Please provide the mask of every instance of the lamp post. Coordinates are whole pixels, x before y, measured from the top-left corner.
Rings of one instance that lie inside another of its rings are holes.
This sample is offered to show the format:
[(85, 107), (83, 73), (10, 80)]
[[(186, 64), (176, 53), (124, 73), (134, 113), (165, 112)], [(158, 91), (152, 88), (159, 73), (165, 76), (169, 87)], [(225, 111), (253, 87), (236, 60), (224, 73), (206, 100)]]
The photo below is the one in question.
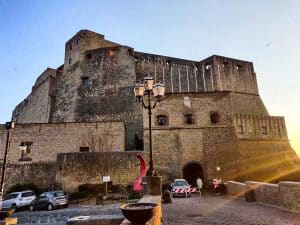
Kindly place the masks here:
[(1, 190), (0, 197), (0, 208), (2, 208), (3, 191), (4, 187), (5, 172), (6, 168), (7, 155), (10, 145), (10, 133), (11, 131), (14, 127), (14, 122), (6, 122), (5, 127), (6, 131), (7, 129), (7, 134), (5, 150), (4, 155), (2, 167), (1, 179), (0, 186), (0, 192)]
[[(147, 176), (154, 176), (155, 172), (153, 163), (152, 144), (152, 130), (151, 119), (152, 111), (155, 107), (157, 102), (161, 101), (161, 100), (165, 93), (165, 85), (159, 82), (155, 83), (154, 85), (154, 80), (151, 76), (147, 75), (143, 80), (142, 82), (136, 84), (135, 88), (134, 89), (134, 93), (136, 97), (139, 102), (142, 102), (142, 107), (149, 110), (148, 111), (149, 131), (149, 167), (149, 168), (146, 173)], [(154, 102), (155, 103), (151, 104), (151, 99), (154, 95)]]

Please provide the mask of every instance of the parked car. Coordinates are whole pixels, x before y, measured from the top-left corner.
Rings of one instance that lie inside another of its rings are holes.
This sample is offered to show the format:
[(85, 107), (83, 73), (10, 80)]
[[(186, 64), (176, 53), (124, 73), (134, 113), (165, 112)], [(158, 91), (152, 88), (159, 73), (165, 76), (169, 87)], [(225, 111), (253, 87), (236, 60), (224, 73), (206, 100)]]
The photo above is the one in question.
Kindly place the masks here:
[(46, 209), (50, 211), (51, 210), (61, 207), (68, 207), (68, 200), (67, 195), (63, 194), (65, 193), (61, 191), (50, 191), (48, 192), (44, 192), (31, 203), (30, 208), (31, 211), (35, 210), (39, 210)]
[(172, 190), (171, 192), (173, 197), (178, 196), (186, 196), (191, 197), (191, 193), (190, 188), (191, 187), (185, 179), (175, 179), (173, 183), (171, 184), (172, 188)]
[(7, 195), (4, 199), (2, 203), (2, 208), (13, 209), (16, 211), (17, 210), (21, 208), (27, 207), (31, 205), (32, 201), (36, 200), (36, 196), (33, 191), (27, 190), (29, 191), (15, 192), (11, 193)]

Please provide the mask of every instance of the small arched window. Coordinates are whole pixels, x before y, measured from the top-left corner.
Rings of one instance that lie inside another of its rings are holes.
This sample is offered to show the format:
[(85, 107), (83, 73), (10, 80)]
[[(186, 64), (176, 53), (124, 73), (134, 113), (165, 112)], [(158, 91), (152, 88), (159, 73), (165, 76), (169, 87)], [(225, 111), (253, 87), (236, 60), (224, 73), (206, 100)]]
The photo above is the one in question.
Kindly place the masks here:
[(214, 112), (210, 114), (210, 120), (211, 124), (218, 124), (220, 121), (220, 117), (219, 113), (215, 112)]
[(91, 53), (87, 53), (86, 56), (87, 61), (88, 60), (92, 59), (92, 54)]
[(191, 113), (187, 113), (185, 114), (184, 115), (184, 123), (187, 124), (194, 124), (195, 122), (195, 118), (193, 114)]
[(167, 115), (158, 115), (156, 118), (157, 125), (160, 126), (167, 126), (169, 121), (168, 122), (168, 118)]

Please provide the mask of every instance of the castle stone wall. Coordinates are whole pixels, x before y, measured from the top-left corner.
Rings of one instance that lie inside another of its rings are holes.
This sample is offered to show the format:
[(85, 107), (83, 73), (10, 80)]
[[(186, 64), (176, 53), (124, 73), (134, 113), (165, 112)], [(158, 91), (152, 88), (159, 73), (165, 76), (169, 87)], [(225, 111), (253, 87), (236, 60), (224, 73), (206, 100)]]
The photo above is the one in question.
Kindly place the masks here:
[[(113, 121), (118, 120), (124, 122), (126, 127), (126, 149), (137, 149), (134, 142), (135, 134), (142, 140), (142, 117), (141, 106), (135, 100), (133, 89), (135, 83), (134, 64), (131, 49), (126, 47), (114, 47), (112, 48), (103, 48), (85, 52), (89, 57), (75, 65), (59, 78), (57, 85), (58, 89), (56, 96), (55, 110), (52, 117), (54, 122), (71, 121)], [(86, 83), (83, 83), (83, 79), (87, 79)]]
[(251, 62), (220, 56), (215, 55), (205, 60), (201, 61), (201, 64), (206, 68), (208, 64), (212, 66), (213, 79), (217, 83), (219, 88), (216, 90), (223, 91), (231, 91), (239, 93), (243, 93), (252, 94), (258, 95), (258, 90), (256, 76), (253, 65)]
[[(17, 124), (15, 128), (11, 132), (11, 143), (8, 154), (8, 163), (20, 163), (24, 164), (40, 162), (55, 162), (58, 153), (69, 152), (79, 152), (81, 147), (89, 147), (89, 151), (99, 151), (103, 152), (108, 151), (125, 151), (125, 132), (124, 123), (120, 122), (93, 122), (89, 123), (73, 123), (23, 124)], [(30, 153), (22, 157), (22, 153), (17, 147), (23, 142), (30, 142)], [(4, 126), (1, 129), (0, 155), (3, 155), (6, 141), (6, 132)], [(32, 160), (24, 160), (29, 158)]]
[(299, 200), (300, 194), (300, 182), (281, 181), (277, 184), (275, 184), (253, 181), (246, 181), (245, 183), (241, 183), (232, 181), (228, 181), (227, 186), (228, 194), (237, 197), (241, 197), (246, 199), (247, 192), (252, 191), (254, 198), (250, 200), (252, 200), (266, 204), (277, 206), (290, 210), (296, 211), (300, 212), (300, 204)]
[(120, 184), (125, 185), (132, 184), (133, 180), (139, 176), (139, 162), (135, 154), (139, 154), (142, 152), (136, 152), (132, 151), (130, 152), (95, 153), (66, 153), (58, 154), (57, 162), (58, 166), (57, 177), (57, 181), (62, 184), (63, 190), (70, 192), (73, 191), (77, 191), (78, 185), (86, 183), (103, 183), (102, 176), (110, 176), (111, 181), (115, 184)]
[(166, 86), (166, 93), (173, 93), (204, 92), (227, 91), (231, 91), (241, 93), (245, 93), (258, 95), (257, 82), (252, 63), (245, 61), (219, 56), (213, 56), (199, 62), (151, 54), (139, 52), (135, 52), (136, 72), (137, 80), (141, 80), (148, 74), (153, 77), (155, 81), (163, 82)]
[(239, 114), (233, 116), (234, 126), (235, 124), (235, 130), (238, 138), (257, 139), (266, 139), (264, 140), (273, 139), (278, 139), (287, 140), (287, 133), (285, 125), (284, 117), (280, 117), (257, 115), (245, 115)]
[[(60, 186), (56, 181), (56, 162), (44, 162), (42, 163), (20, 164), (10, 164), (12, 163), (7, 164), (5, 173), (4, 190), (5, 193), (9, 187), (18, 183), (35, 183), (39, 188), (44, 189), (49, 189), (53, 190), (62, 188)], [(2, 169), (2, 165), (0, 164), (1, 167), (0, 172)]]
[(231, 92), (230, 94), (231, 98), (231, 102), (232, 108), (233, 113), (238, 114), (258, 115), (261, 115), (268, 116), (269, 114), (262, 100), (259, 95), (248, 94)]
[(91, 31), (85, 30), (81, 30), (65, 43), (65, 54), (64, 67), (65, 71), (66, 71), (75, 64), (82, 60), (85, 57), (83, 53), (87, 50), (90, 50), (99, 48), (108, 47), (118, 46), (119, 44), (109, 41), (105, 40), (103, 35)]
[(240, 172), (241, 180), (254, 180), (267, 182), (270, 181), (276, 181), (284, 179), (293, 180), (300, 180), (300, 162), (299, 158), (290, 146), (288, 140), (273, 140), (243, 139), (239, 139), (236, 146), (239, 155), (237, 164), (241, 165), (240, 166)]
[(50, 91), (54, 81), (57, 70), (48, 68), (40, 75), (36, 81), (35, 85), (33, 86), (32, 91), (29, 96), (25, 99), (14, 109), (12, 117), (15, 122), (22, 123), (45, 123), (49, 122), (49, 116), (51, 108), (51, 104)]
[[(153, 157), (158, 169), (163, 170), (161, 174), (166, 174), (166, 181), (178, 177), (182, 177), (182, 169), (187, 163), (195, 161), (200, 163), (204, 171), (205, 179), (211, 178), (214, 174), (211, 172), (219, 165), (218, 158), (222, 159), (225, 153), (229, 153), (227, 159), (231, 160), (229, 155), (234, 153), (230, 150), (216, 152), (216, 148), (213, 147), (215, 143), (220, 142), (220, 146), (226, 148), (224, 144), (228, 142), (232, 143), (235, 136), (232, 125), (230, 113), (230, 97), (228, 93), (201, 93), (197, 94), (177, 94), (167, 95), (165, 99), (160, 104), (159, 102), (153, 112), (153, 118), (152, 122), (153, 132)], [(145, 150), (149, 152), (148, 143), (148, 116), (146, 110), (144, 112), (144, 130)], [(195, 119), (194, 124), (185, 124), (183, 115), (187, 113), (192, 113)], [(220, 116), (220, 121), (216, 124), (212, 124), (210, 120), (210, 112), (218, 112)], [(165, 126), (158, 125), (157, 118), (160, 115), (168, 115), (168, 124)], [(189, 97), (191, 108), (184, 106), (184, 97)], [(208, 177), (205, 176), (208, 172)]]

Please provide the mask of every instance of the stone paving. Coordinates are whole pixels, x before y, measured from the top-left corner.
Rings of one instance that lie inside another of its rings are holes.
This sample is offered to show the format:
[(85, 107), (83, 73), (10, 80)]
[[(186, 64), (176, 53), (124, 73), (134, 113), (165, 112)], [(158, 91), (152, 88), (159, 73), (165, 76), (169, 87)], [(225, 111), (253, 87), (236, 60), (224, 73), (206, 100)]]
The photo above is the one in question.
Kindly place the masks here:
[(200, 200), (199, 196), (194, 196), (191, 198), (174, 198), (172, 203), (163, 205), (163, 225), (199, 225), (197, 224), (206, 225), (300, 225), (300, 213), (293, 213), (288, 211), (254, 202), (247, 202), (241, 199), (236, 199), (226, 196), (219, 196), (213, 197), (210, 195), (205, 195)]
[(85, 205), (79, 206), (71, 206), (65, 209), (59, 209), (51, 211), (25, 211), (15, 212), (12, 217), (18, 218), (18, 224), (23, 225), (35, 225), (39, 224), (44, 225), (65, 225), (69, 217), (70, 218), (76, 216), (100, 215), (106, 216), (107, 215), (123, 215), (119, 209), (120, 204), (112, 204), (103, 206), (99, 205), (87, 206), (89, 205), (83, 206)]
[[(240, 199), (235, 199), (225, 196), (219, 196), (213, 197), (209, 195), (204, 195), (201, 199), (197, 196), (193, 196), (190, 198), (174, 198), (172, 204), (163, 204), (163, 225), (240, 225), (300, 225), (300, 213), (293, 213), (288, 211), (273, 207), (254, 202), (250, 203)], [(35, 225), (39, 224), (44, 225), (65, 225), (68, 218), (76, 216), (99, 215), (113, 215), (118, 216), (122, 215), (119, 209), (120, 204), (110, 204), (112, 205), (98, 206), (94, 205), (86, 206), (72, 206), (66, 209), (61, 209), (50, 211), (36, 211), (32, 212), (28, 211), (23, 211), (14, 213), (13, 216), (18, 218), (18, 224), (23, 225)]]

